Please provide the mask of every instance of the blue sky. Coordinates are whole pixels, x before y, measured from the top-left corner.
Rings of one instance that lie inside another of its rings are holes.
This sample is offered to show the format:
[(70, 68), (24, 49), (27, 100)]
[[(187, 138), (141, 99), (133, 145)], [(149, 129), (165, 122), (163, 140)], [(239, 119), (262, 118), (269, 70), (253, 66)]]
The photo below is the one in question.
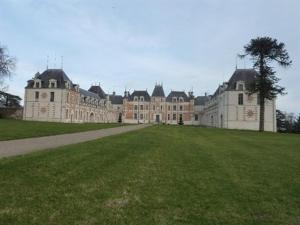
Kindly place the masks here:
[[(17, 58), (18, 62), (15, 74), (8, 83), (10, 92), (23, 96), (25, 83), (38, 71), (42, 72), (46, 67), (46, 59), (49, 55), (49, 68), (61, 68), (61, 56), (64, 57), (64, 70), (74, 83), (79, 83), (82, 88), (88, 89), (92, 83), (100, 83), (104, 90), (110, 94), (113, 90), (122, 95), (126, 86), (129, 90), (147, 89), (151, 93), (156, 82), (163, 83), (166, 94), (171, 90), (194, 90), (195, 95), (202, 95), (206, 92), (212, 94), (221, 82), (228, 80), (234, 71), (237, 53), (242, 53), (244, 45), (248, 43), (251, 39), (260, 36), (270, 36), (284, 42), (294, 65), (288, 69), (281, 69), (277, 67), (278, 75), (282, 80), (280, 84), (287, 88), (288, 95), (278, 98), (278, 108), (286, 111), (300, 113), (299, 87), (300, 55), (300, 0), (294, 0), (250, 0), (106, 0), (99, 1), (93, 0), (62, 0), (58, 1), (46, 0), (0, 0), (0, 44), (8, 47), (9, 53)], [(238, 60), (238, 68), (252, 67), (251, 60)]]

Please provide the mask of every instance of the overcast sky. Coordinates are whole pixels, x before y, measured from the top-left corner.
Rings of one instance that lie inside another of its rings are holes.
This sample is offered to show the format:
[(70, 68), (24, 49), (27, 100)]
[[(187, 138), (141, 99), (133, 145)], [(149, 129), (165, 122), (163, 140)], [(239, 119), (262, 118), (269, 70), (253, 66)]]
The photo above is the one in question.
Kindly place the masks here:
[[(228, 80), (234, 71), (237, 53), (242, 53), (244, 45), (248, 43), (251, 39), (260, 36), (270, 36), (284, 42), (294, 65), (288, 69), (281, 69), (276, 66), (278, 76), (282, 79), (280, 83), (287, 88), (288, 95), (278, 98), (278, 108), (289, 112), (300, 113), (299, 87), (300, 69), (300, 0), (294, 0), (177, 0), (70, 0), (0, 0), (0, 44), (8, 47), (9, 53), (17, 58), (17, 68), (13, 77), (8, 83), (10, 92), (23, 96), (26, 81), (34, 76), (37, 71), (42, 72), (46, 69), (47, 54), (49, 58), (49, 68), (61, 68), (61, 56), (63, 56), (63, 69), (74, 83), (78, 83), (83, 88), (88, 89), (92, 83), (100, 83), (104, 90), (109, 93), (115, 91), (122, 95), (126, 86), (130, 91), (147, 89), (151, 95), (155, 83), (163, 83), (166, 94), (171, 90), (194, 90), (195, 95), (202, 95), (206, 92), (212, 94), (221, 82)], [(238, 68), (252, 68), (251, 60), (237, 60)]]

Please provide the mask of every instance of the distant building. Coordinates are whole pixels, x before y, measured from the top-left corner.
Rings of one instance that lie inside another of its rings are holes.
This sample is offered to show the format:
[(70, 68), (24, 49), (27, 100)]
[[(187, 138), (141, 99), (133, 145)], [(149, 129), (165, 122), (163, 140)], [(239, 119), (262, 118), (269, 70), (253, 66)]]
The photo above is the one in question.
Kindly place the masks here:
[[(249, 95), (247, 92), (247, 88), (250, 83), (254, 81), (257, 72), (252, 69), (237, 69), (228, 81), (219, 86), (213, 95), (199, 97), (196, 103), (196, 113), (200, 119), (199, 124), (212, 127), (235, 129), (240, 129), (259, 130), (259, 115), (260, 111), (258, 94)], [(265, 130), (276, 132), (276, 108), (275, 101), (266, 100), (265, 105)]]
[[(181, 119), (185, 125), (201, 125), (211, 127), (258, 130), (259, 126), (259, 102), (256, 94), (250, 95), (247, 92), (247, 85), (252, 82), (257, 74), (255, 70), (249, 69), (237, 69), (229, 80), (218, 87), (214, 94), (194, 97), (193, 92), (187, 94), (183, 91), (172, 91), (166, 96), (162, 85), (155, 85), (151, 97), (147, 90), (136, 90), (131, 93), (125, 91), (123, 96), (115, 94), (115, 92), (111, 95), (106, 94), (100, 86), (93, 86), (88, 90), (80, 89), (78, 84), (73, 84), (63, 70), (57, 69), (48, 69), (41, 74), (37, 73), (33, 79), (29, 80), (25, 90), (24, 120), (30, 120), (83, 123), (84, 122), (118, 122), (121, 117), (123, 123), (155, 123), (178, 124)], [(270, 131), (276, 131), (276, 112), (275, 101), (266, 101), (265, 124), (265, 130)]]
[(190, 92), (191, 95), (187, 96), (185, 92), (181, 91), (171, 91), (169, 95), (166, 98), (162, 85), (156, 85), (152, 93), (151, 98), (147, 91), (135, 91), (130, 95), (128, 94), (124, 99), (124, 122), (131, 123), (159, 123), (174, 124), (178, 124), (181, 117), (185, 124), (193, 125), (194, 103), (194, 98)]

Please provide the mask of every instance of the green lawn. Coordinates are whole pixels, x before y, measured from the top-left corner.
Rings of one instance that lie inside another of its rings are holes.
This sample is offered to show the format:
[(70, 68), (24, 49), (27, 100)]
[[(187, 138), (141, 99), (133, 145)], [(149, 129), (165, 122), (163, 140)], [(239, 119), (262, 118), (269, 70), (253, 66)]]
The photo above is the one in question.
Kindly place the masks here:
[(54, 135), (68, 133), (72, 133), (84, 131), (100, 129), (113, 127), (120, 126), (120, 124), (114, 123), (98, 123), (100, 124), (94, 123), (77, 124), (73, 123), (72, 124), (68, 123), (64, 123), (44, 122), (28, 121), (8, 119), (0, 119), (0, 141), (5, 140), (18, 139), (23, 138), (36, 137)]
[(154, 126), (142, 130), (80, 144), (62, 147), (54, 151), (41, 152), (0, 160), (0, 224), (66, 224), (89, 224), (120, 225), (124, 224), (137, 225), (154, 224), (169, 225), (180, 224), (209, 225), (213, 224), (226, 225), (261, 224), (296, 225), (300, 224), (300, 135), (264, 133), (191, 127), (167, 126)]

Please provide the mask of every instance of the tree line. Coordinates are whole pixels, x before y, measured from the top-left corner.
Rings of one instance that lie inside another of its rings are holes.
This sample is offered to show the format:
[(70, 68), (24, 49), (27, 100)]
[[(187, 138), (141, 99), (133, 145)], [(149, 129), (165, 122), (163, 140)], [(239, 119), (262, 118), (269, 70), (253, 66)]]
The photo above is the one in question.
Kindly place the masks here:
[(300, 113), (297, 118), (293, 113), (286, 113), (280, 110), (276, 110), (276, 111), (277, 131), (283, 133), (300, 133)]

